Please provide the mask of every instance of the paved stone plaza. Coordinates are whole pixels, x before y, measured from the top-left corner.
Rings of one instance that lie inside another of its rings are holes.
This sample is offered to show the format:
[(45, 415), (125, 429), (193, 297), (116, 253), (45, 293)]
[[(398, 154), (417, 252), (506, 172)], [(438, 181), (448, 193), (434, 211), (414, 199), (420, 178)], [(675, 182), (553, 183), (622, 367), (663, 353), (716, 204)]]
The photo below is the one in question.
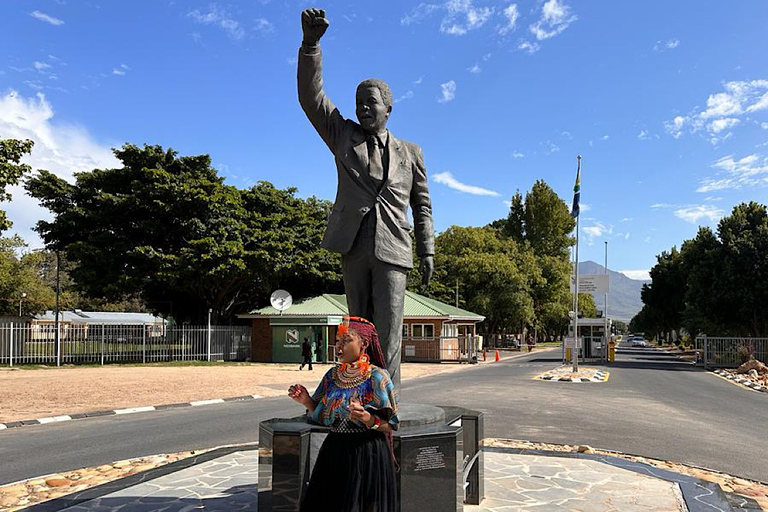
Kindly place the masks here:
[(464, 506), (467, 512), (491, 511), (496, 512), (530, 511), (563, 512), (638, 512), (642, 511), (667, 512), (686, 510), (680, 490), (676, 484), (591, 460), (545, 456), (497, 453), (486, 454), (485, 465), (486, 498), (481, 506)]
[[(761, 510), (742, 499), (724, 494), (717, 485), (642, 464), (600, 455), (528, 451), (494, 448), (488, 448), (485, 455), (485, 499), (481, 506), (464, 505), (465, 512), (679, 512), (727, 512), (735, 510)], [(258, 495), (258, 464), (255, 446), (220, 449), (71, 495), (33, 506), (29, 510), (36, 512), (63, 510), (70, 512), (148, 512), (152, 511), (175, 512), (202, 510), (214, 512), (256, 510)]]

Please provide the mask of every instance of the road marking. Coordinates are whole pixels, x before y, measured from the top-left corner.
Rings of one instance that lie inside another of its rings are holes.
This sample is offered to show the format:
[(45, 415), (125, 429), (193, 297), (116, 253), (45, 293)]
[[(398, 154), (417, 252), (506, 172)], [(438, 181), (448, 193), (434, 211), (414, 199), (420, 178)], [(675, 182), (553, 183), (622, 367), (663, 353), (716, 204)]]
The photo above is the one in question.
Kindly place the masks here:
[(224, 399), (211, 399), (209, 400), (205, 400), (190, 402), (191, 407), (192, 406), (198, 406), (214, 404), (220, 403), (224, 403)]
[(760, 389), (756, 389), (719, 374), (715, 372), (708, 372), (708, 373), (717, 377), (727, 382), (740, 388), (749, 390), (755, 392), (760, 393), (764, 392)]
[(142, 412), (154, 411), (156, 407), (152, 406), (147, 406), (145, 407), (139, 407), (114, 410), (115, 414), (128, 414)]

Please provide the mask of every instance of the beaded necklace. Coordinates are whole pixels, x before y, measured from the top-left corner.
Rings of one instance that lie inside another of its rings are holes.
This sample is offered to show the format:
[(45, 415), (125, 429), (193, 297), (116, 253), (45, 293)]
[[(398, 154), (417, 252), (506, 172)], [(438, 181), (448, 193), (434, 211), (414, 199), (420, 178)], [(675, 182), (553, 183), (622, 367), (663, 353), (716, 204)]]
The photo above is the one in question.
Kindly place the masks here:
[(368, 356), (363, 353), (358, 361), (351, 363), (341, 363), (334, 368), (333, 375), (333, 379), (336, 386), (343, 389), (356, 388), (362, 384), (371, 377), (371, 369)]

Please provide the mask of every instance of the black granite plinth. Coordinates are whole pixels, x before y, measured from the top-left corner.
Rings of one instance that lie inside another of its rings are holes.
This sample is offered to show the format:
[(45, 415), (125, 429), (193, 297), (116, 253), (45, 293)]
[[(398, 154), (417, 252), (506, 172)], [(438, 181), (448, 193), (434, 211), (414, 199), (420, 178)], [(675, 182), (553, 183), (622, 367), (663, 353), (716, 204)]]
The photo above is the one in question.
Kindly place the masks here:
[[(401, 422), (399, 430), (394, 433), (394, 451), (400, 469), (397, 476), (399, 503), (399, 512), (423, 511), (446, 512), (463, 511), (463, 503), (479, 504), (484, 497), (483, 476), (483, 413), (455, 407), (439, 407), (415, 404), (401, 404), (399, 414)], [(268, 420), (260, 423), (259, 454), (259, 512), (272, 511), (298, 511), (320, 448), (329, 430), (325, 427), (308, 423), (305, 416), (294, 418)]]

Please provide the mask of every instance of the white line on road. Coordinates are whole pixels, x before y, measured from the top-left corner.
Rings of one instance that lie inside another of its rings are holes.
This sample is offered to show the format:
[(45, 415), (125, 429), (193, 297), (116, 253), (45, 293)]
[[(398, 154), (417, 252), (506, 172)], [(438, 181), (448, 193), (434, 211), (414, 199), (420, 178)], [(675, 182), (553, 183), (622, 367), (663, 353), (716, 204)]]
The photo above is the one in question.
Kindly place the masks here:
[(192, 406), (196, 406), (207, 405), (211, 404), (224, 403), (224, 399), (212, 399), (210, 400), (204, 400), (192, 402), (190, 402), (191, 407)]
[(156, 407), (152, 406), (145, 406), (147, 407), (142, 407), (130, 408), (115, 410), (115, 414), (128, 414), (142, 412), (154, 411)]

